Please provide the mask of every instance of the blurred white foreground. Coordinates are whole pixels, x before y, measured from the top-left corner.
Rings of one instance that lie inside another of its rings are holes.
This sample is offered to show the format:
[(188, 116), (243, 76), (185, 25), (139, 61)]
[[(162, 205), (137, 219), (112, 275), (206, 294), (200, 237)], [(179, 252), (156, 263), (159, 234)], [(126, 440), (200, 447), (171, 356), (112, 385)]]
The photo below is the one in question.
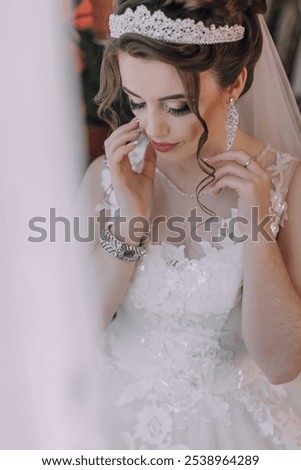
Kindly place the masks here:
[[(0, 4), (0, 90), (0, 119), (1, 127), (0, 150), (0, 261), (0, 445), (0, 449), (48, 449), (101, 448), (101, 439), (97, 417), (97, 403), (100, 394), (92, 382), (95, 376), (93, 363), (93, 325), (88, 316), (89, 308), (87, 297), (82, 288), (84, 273), (76, 255), (76, 246), (63, 242), (63, 232), (58, 231), (57, 242), (32, 243), (27, 240), (30, 235), (36, 237), (42, 236), (29, 230), (29, 219), (36, 216), (49, 217), (49, 207), (56, 208), (56, 214), (68, 217), (84, 159), (78, 86), (67, 38), (68, 13), (63, 8), (63, 0), (9, 0)], [(47, 223), (39, 225), (47, 229)]]

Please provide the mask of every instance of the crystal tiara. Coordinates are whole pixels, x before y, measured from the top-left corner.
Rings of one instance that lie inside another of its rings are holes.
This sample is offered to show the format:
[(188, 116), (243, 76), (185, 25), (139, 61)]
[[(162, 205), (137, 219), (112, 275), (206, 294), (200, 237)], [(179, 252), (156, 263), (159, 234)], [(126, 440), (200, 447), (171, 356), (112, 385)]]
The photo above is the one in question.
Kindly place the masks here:
[(197, 23), (191, 19), (179, 19), (173, 20), (167, 17), (163, 12), (159, 10), (152, 14), (144, 5), (139, 5), (134, 12), (130, 7), (122, 15), (111, 14), (109, 24), (112, 38), (120, 38), (123, 34), (132, 33), (159, 40), (166, 42), (182, 44), (215, 44), (239, 41), (244, 37), (245, 28), (241, 25), (229, 26), (228, 25), (217, 27), (213, 24), (207, 28), (202, 21)]

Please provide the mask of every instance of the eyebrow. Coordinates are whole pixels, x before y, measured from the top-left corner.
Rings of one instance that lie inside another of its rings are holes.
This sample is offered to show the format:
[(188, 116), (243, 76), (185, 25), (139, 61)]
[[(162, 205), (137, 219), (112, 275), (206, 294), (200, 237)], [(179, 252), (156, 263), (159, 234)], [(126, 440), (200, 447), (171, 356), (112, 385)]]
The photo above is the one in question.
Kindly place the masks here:
[[(169, 100), (186, 99), (186, 96), (182, 94), (173, 94), (175, 95), (171, 95), (159, 98), (158, 101), (165, 101)], [(140, 99), (142, 99), (140, 96), (126, 88), (127, 87), (123, 87), (123, 91), (136, 97)]]

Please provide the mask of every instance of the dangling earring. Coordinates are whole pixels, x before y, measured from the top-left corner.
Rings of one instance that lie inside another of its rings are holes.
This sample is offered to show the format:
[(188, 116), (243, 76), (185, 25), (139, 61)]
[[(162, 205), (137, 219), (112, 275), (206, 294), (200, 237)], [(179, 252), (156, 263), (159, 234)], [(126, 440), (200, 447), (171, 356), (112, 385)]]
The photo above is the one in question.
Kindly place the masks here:
[(227, 134), (227, 150), (231, 150), (231, 149), (233, 145), (237, 129), (238, 129), (239, 117), (239, 115), (235, 106), (235, 103), (234, 98), (231, 97), (229, 101), (229, 108), (225, 118), (225, 126)]

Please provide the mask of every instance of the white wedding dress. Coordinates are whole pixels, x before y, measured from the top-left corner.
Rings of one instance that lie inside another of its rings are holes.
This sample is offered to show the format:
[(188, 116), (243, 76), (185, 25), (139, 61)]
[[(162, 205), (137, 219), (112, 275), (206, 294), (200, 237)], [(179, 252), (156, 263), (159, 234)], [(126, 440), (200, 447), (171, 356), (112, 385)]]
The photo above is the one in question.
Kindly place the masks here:
[[(107, 448), (112, 449), (301, 449), (301, 382), (299, 378), (287, 385), (271, 385), (245, 348), (241, 332), (241, 305), (243, 282), (242, 243), (235, 243), (229, 236), (229, 219), (237, 213), (234, 205), (220, 223), (227, 231), (223, 241), (215, 245), (206, 240), (199, 243), (201, 254), (195, 258), (187, 256), (188, 248), (185, 244), (175, 245), (166, 243), (150, 244), (146, 256), (138, 263), (128, 291), (112, 323), (102, 336), (99, 357), (101, 383), (107, 393), (102, 418), (107, 430)], [(270, 211), (273, 216), (273, 232), (277, 233), (280, 224), (285, 223), (287, 206), (285, 198), (297, 161), (289, 155), (266, 148), (259, 158), (272, 174), (271, 204)], [(110, 182), (109, 172), (101, 158), (92, 164), (94, 187), (106, 189)], [(156, 183), (171, 197), (178, 197), (157, 172)], [(110, 194), (110, 205), (114, 206), (114, 193)], [(105, 206), (100, 200), (96, 210)]]

